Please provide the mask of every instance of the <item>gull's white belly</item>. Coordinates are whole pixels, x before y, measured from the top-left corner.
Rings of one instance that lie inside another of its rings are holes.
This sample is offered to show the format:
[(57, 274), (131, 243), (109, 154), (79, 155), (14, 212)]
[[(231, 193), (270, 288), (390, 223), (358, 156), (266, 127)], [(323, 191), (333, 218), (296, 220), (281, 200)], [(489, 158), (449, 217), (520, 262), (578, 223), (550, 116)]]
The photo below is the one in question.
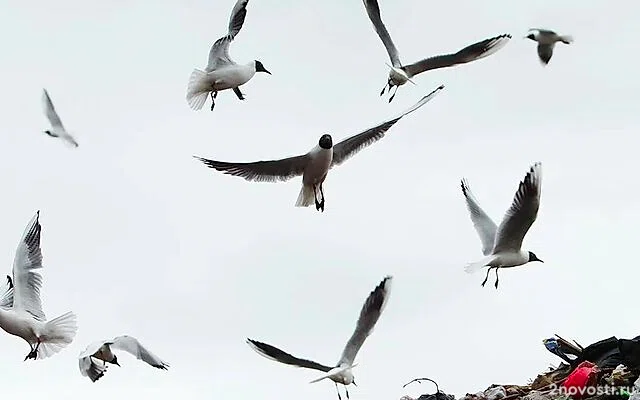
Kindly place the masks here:
[(22, 338), (29, 342), (35, 342), (37, 338), (35, 332), (38, 322), (33, 319), (30, 315), (21, 312), (17, 313), (13, 311), (8, 311), (2, 310), (0, 313), (0, 328), (1, 328), (8, 333)]
[(404, 84), (408, 81), (408, 77), (404, 74), (402, 72), (404, 71), (398, 71), (395, 69), (391, 69), (389, 73), (389, 79), (390, 77), (392, 83), (397, 86), (400, 86)]
[(317, 152), (312, 153), (311, 159), (306, 168), (303, 175), (303, 184), (308, 185), (317, 185), (321, 183), (325, 180), (327, 173), (332, 162), (333, 153), (333, 149), (324, 149), (320, 148)]
[(250, 67), (242, 65), (235, 65), (222, 68), (208, 73), (208, 77), (212, 81), (212, 90), (218, 91), (237, 87), (244, 84), (250, 80), (255, 73)]
[(507, 252), (499, 253), (495, 255), (493, 260), (487, 265), (491, 266), (501, 267), (504, 268), (513, 267), (525, 264), (528, 262), (528, 252), (519, 251), (521, 252)]

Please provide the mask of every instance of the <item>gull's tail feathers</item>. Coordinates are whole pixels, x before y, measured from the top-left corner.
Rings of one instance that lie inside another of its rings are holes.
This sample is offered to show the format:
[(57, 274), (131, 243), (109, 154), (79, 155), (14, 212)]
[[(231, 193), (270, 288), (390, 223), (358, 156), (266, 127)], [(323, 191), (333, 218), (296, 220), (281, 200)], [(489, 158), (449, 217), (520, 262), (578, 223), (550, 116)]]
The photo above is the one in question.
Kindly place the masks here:
[(194, 110), (200, 110), (205, 103), (210, 92), (210, 85), (207, 81), (207, 72), (198, 69), (194, 69), (190, 77), (188, 85), (186, 99), (190, 107)]
[(356, 363), (354, 364), (341, 367), (337, 367), (332, 369), (319, 377), (309, 382), (310, 383), (315, 383), (333, 376), (338, 375), (357, 366), (358, 364)]
[(296, 202), (295, 205), (297, 207), (307, 207), (313, 205), (315, 202), (315, 194), (312, 186), (308, 186), (303, 184)]
[(47, 322), (44, 327), (41, 337), (41, 343), (38, 349), (37, 359), (42, 359), (47, 358), (59, 352), (73, 341), (78, 329), (76, 315), (72, 312), (68, 312), (60, 316)]
[(561, 35), (559, 38), (561, 42), (566, 43), (564, 44), (569, 44), (573, 43), (574, 39), (573, 36), (569, 35)]
[(493, 256), (490, 255), (478, 261), (469, 263), (466, 265), (464, 269), (467, 273), (471, 274), (475, 273), (479, 271), (483, 268), (488, 266), (488, 264), (492, 261), (493, 257)]

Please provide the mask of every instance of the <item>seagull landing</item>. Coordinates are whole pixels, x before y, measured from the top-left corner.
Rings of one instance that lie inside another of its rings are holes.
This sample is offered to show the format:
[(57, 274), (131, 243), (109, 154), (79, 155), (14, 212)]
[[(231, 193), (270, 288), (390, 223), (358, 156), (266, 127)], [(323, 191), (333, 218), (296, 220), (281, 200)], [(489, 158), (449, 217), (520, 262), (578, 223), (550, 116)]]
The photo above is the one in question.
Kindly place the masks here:
[(68, 134), (61, 121), (55, 109), (48, 93), (46, 89), (43, 89), (42, 101), (45, 113), (51, 125), (50, 129), (43, 131), (49, 136), (57, 138), (61, 138), (64, 142), (73, 147), (78, 147), (77, 141), (69, 134)]
[(30, 345), (30, 351), (24, 359), (43, 359), (56, 354), (72, 342), (78, 329), (75, 314), (70, 311), (48, 322), (42, 308), (42, 303), (40, 297), (40, 291), (42, 284), (42, 275), (36, 271), (42, 267), (42, 255), (40, 247), (41, 226), (39, 222), (39, 210), (29, 223), (23, 234), (15, 256), (12, 274), (12, 285), (0, 301), (0, 327), (9, 334), (21, 337)]
[(474, 226), (482, 242), (482, 251), (485, 258), (477, 262), (468, 264), (465, 268), (466, 273), (474, 273), (485, 267), (489, 266), (485, 279), (482, 283), (483, 288), (486, 283), (491, 269), (495, 269), (496, 275), (495, 287), (498, 288), (498, 269), (514, 267), (535, 261), (543, 262), (533, 252), (521, 250), (522, 241), (528, 230), (536, 219), (540, 203), (542, 171), (540, 163), (535, 163), (520, 183), (512, 203), (498, 228), (490, 218), (479, 205), (472, 193), (466, 180), (461, 180), (461, 187)]
[(204, 71), (195, 68), (192, 73), (188, 85), (186, 98), (189, 105), (193, 110), (200, 110), (210, 95), (212, 102), (211, 111), (213, 111), (218, 91), (231, 89), (241, 101), (245, 98), (239, 87), (246, 83), (258, 72), (263, 72), (271, 74), (260, 61), (255, 60), (243, 65), (238, 64), (229, 57), (229, 46), (242, 28), (247, 12), (246, 8), (249, 0), (237, 0), (231, 14), (227, 34), (215, 41), (210, 49), (208, 63)]
[(399, 57), (399, 53), (392, 40), (389, 33), (381, 19), (379, 6), (377, 0), (363, 0), (368, 15), (373, 25), (376, 32), (383, 43), (386, 49), (392, 64), (389, 74), (388, 81), (380, 93), (381, 97), (388, 88), (389, 94), (395, 85), (396, 88), (388, 101), (391, 102), (395, 96), (399, 86), (404, 85), (407, 81), (412, 82), (411, 78), (425, 71), (453, 66), (478, 60), (494, 53), (504, 46), (512, 37), (508, 34), (504, 34), (475, 43), (462, 49), (455, 53), (433, 56), (408, 65), (402, 65)]
[(256, 181), (269, 182), (286, 181), (295, 177), (302, 175), (302, 186), (295, 207), (307, 207), (315, 203), (316, 210), (324, 211), (325, 199), (323, 189), (323, 184), (330, 168), (341, 164), (356, 153), (376, 141), (382, 138), (389, 129), (404, 116), (416, 110), (432, 99), (445, 86), (441, 85), (399, 116), (381, 123), (376, 126), (356, 135), (349, 137), (334, 145), (331, 135), (325, 134), (321, 136), (316, 146), (305, 154), (278, 160), (262, 161), (245, 163), (217, 161), (193, 156), (209, 167), (230, 175), (241, 177), (248, 181)]
[(560, 35), (553, 31), (544, 29), (530, 29), (528, 34), (525, 38), (538, 42), (537, 51), (541, 64), (544, 66), (548, 64), (553, 54), (554, 47), (557, 42), (561, 42), (565, 44), (571, 44), (573, 41), (573, 37), (569, 35)]
[(390, 293), (392, 277), (388, 275), (380, 282), (367, 298), (361, 310), (355, 330), (345, 347), (339, 361), (334, 368), (312, 361), (298, 358), (268, 344), (247, 338), (247, 343), (259, 354), (274, 361), (299, 367), (318, 370), (325, 373), (309, 383), (314, 383), (326, 379), (332, 380), (335, 384), (339, 400), (341, 399), (338, 383), (344, 385), (347, 399), (349, 399), (349, 394), (346, 386), (352, 384), (357, 387), (351, 370), (358, 364), (353, 362), (362, 345), (373, 329), (387, 303)]
[(79, 356), (79, 365), (80, 371), (83, 376), (87, 376), (94, 382), (101, 378), (107, 370), (107, 362), (119, 366), (117, 357), (112, 351), (116, 349), (128, 352), (137, 358), (156, 368), (164, 370), (168, 369), (169, 365), (153, 354), (140, 344), (139, 340), (127, 335), (123, 335), (107, 341), (98, 341), (91, 344)]

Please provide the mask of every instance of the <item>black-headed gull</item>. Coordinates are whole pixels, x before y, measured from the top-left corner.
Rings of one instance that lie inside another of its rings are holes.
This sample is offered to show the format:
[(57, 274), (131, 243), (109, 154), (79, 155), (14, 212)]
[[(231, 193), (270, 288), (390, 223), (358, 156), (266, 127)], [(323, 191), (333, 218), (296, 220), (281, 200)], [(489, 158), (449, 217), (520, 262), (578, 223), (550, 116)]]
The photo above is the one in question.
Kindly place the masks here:
[(133, 355), (137, 358), (156, 368), (165, 370), (169, 368), (169, 364), (165, 362), (145, 348), (136, 338), (127, 335), (123, 335), (110, 340), (98, 341), (91, 343), (79, 356), (79, 368), (82, 375), (87, 376), (94, 382), (101, 378), (107, 370), (107, 362), (119, 366), (117, 357), (112, 350), (120, 350), (125, 351)]
[(256, 351), (265, 357), (282, 363), (321, 371), (325, 374), (311, 381), (312, 383), (327, 379), (334, 381), (339, 399), (342, 399), (338, 387), (338, 383), (345, 385), (346, 397), (350, 398), (346, 386), (352, 384), (356, 385), (351, 369), (357, 365), (354, 361), (357, 354), (366, 339), (372, 331), (389, 299), (392, 280), (392, 276), (386, 276), (368, 296), (361, 310), (355, 330), (347, 343), (337, 364), (334, 368), (312, 361), (298, 358), (271, 345), (247, 338), (247, 343)]
[(334, 145), (332, 135), (326, 134), (321, 136), (316, 146), (305, 154), (278, 160), (262, 161), (243, 163), (217, 161), (200, 157), (194, 156), (209, 167), (227, 174), (241, 177), (248, 181), (274, 182), (287, 180), (302, 175), (302, 185), (295, 207), (307, 207), (315, 203), (317, 210), (324, 211), (325, 200), (322, 186), (330, 168), (339, 165), (359, 151), (382, 138), (389, 129), (404, 116), (418, 109), (434, 97), (445, 86), (441, 85), (399, 116), (381, 123), (361, 133), (349, 137)]
[(242, 28), (247, 12), (248, 0), (237, 0), (231, 14), (227, 34), (214, 42), (210, 49), (208, 63), (204, 71), (199, 69), (194, 69), (189, 80), (186, 99), (190, 107), (194, 110), (200, 110), (210, 94), (212, 102), (211, 108), (213, 112), (218, 91), (232, 89), (240, 101), (245, 99), (239, 87), (247, 82), (258, 72), (263, 72), (271, 74), (260, 61), (255, 60), (243, 65), (238, 64), (229, 57), (229, 46)]
[[(78, 329), (75, 313), (69, 312), (48, 321), (42, 309), (42, 303), (40, 297), (40, 291), (42, 284), (42, 275), (36, 271), (42, 267), (42, 255), (40, 247), (41, 229), (38, 211), (29, 223), (25, 230), (17, 250), (13, 265), (12, 286), (4, 296), (0, 308), (0, 327), (8, 333), (22, 338), (29, 343), (31, 350), (24, 359), (44, 359), (57, 353), (72, 342)], [(14, 297), (9, 301), (7, 294)]]
[(540, 202), (542, 173), (540, 162), (533, 165), (525, 177), (520, 183), (511, 205), (498, 228), (493, 221), (482, 209), (473, 195), (466, 180), (461, 180), (461, 186), (472, 221), (482, 243), (482, 252), (485, 257), (480, 261), (468, 264), (465, 268), (466, 273), (474, 273), (485, 267), (489, 267), (482, 287), (486, 284), (491, 269), (495, 269), (496, 275), (495, 287), (498, 288), (498, 269), (514, 267), (535, 261), (543, 262), (533, 252), (520, 249), (525, 235), (537, 217)]
[(381, 19), (379, 6), (377, 0), (363, 0), (368, 15), (373, 25), (375, 30), (382, 41), (386, 49), (391, 61), (390, 70), (387, 84), (384, 87), (380, 94), (381, 97), (387, 88), (391, 92), (392, 87), (396, 86), (396, 89), (389, 99), (390, 103), (393, 99), (397, 91), (398, 87), (411, 80), (411, 78), (425, 71), (453, 66), (478, 60), (494, 53), (506, 44), (511, 38), (511, 34), (504, 34), (475, 43), (462, 49), (455, 53), (432, 56), (408, 65), (402, 65), (399, 57), (399, 53), (391, 38), (389, 33)]
[(547, 65), (552, 57), (554, 48), (557, 42), (561, 42), (565, 44), (571, 44), (574, 38), (570, 35), (560, 35), (553, 31), (545, 29), (537, 29), (531, 28), (528, 34), (525, 38), (538, 42), (537, 49), (539, 59), (542, 65)]
[(49, 136), (62, 139), (66, 143), (74, 147), (78, 147), (78, 144), (74, 137), (69, 134), (64, 127), (54, 107), (50, 97), (46, 89), (43, 89), (42, 101), (45, 113), (51, 125), (50, 129), (43, 131)]

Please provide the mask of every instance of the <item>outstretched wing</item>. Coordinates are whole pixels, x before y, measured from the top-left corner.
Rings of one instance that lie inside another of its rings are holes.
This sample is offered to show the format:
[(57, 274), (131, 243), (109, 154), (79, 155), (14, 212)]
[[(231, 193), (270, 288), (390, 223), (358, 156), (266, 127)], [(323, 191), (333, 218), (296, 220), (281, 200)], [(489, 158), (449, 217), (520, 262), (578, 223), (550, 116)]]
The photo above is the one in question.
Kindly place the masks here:
[(499, 227), (497, 231), (493, 253), (504, 251), (519, 251), (521, 247), (523, 239), (529, 229), (537, 217), (540, 202), (541, 188), (541, 163), (537, 162), (532, 166), (522, 182), (521, 181), (512, 203)]
[(398, 51), (393, 42), (384, 24), (381, 19), (379, 6), (377, 0), (364, 0), (365, 8), (376, 32), (382, 41), (390, 58), (392, 65), (397, 68), (401, 67)]
[(112, 349), (119, 349), (128, 352), (136, 357), (136, 358), (145, 362), (153, 367), (166, 370), (169, 366), (169, 364), (165, 362), (145, 348), (138, 340), (133, 337), (127, 335), (123, 335), (113, 339), (111, 346)]
[(312, 361), (298, 358), (275, 347), (268, 344), (250, 339), (246, 339), (247, 343), (257, 352), (261, 355), (269, 359), (293, 366), (318, 370), (324, 372), (328, 372), (332, 368)]
[(208, 64), (206, 68), (206, 72), (212, 71), (223, 65), (233, 63), (228, 52), (229, 46), (241, 29), (245, 20), (247, 12), (246, 8), (249, 0), (238, 0), (235, 5), (231, 13), (228, 29), (228, 33), (224, 36), (215, 41), (210, 50), (209, 55)]
[(392, 276), (386, 276), (370, 294), (366, 300), (361, 310), (359, 318), (354, 332), (345, 347), (342, 354), (338, 365), (352, 365), (358, 352), (366, 339), (369, 336), (378, 320), (389, 298), (392, 280)]
[(485, 256), (489, 255), (493, 249), (497, 227), (493, 221), (484, 211), (480, 206), (471, 191), (465, 178), (461, 182), (462, 191), (465, 197), (468, 210), (475, 229), (476, 229), (482, 243), (482, 251)]
[(44, 111), (50, 123), (53, 128), (58, 128), (64, 130), (63, 125), (56, 111), (48, 93), (46, 89), (43, 89), (42, 99)]
[(7, 276), (7, 287), (4, 291), (0, 297), (0, 308), (11, 309), (13, 306), (14, 293), (13, 284), (10, 276)]
[(303, 174), (308, 161), (308, 155), (306, 155), (292, 157), (279, 160), (261, 161), (245, 163), (237, 163), (217, 161), (194, 156), (194, 157), (202, 162), (208, 167), (230, 175), (241, 177), (248, 181), (269, 182), (286, 181)]
[(462, 49), (455, 53), (434, 56), (403, 67), (402, 68), (410, 77), (426, 71), (441, 68), (450, 67), (456, 65), (475, 61), (488, 56), (494, 53), (504, 46), (511, 38), (511, 34), (504, 34), (475, 43)]
[(413, 106), (405, 111), (400, 115), (390, 120), (383, 122), (376, 126), (356, 135), (350, 137), (334, 145), (333, 150), (333, 158), (331, 167), (342, 164), (345, 161), (361, 150), (382, 138), (388, 130), (404, 116), (418, 109), (432, 99), (438, 92), (444, 88), (443, 84), (429, 94), (425, 96)]
[(35, 318), (42, 321), (47, 320), (42, 310), (42, 305), (40, 297), (40, 291), (42, 284), (42, 275), (36, 271), (42, 267), (42, 255), (40, 247), (41, 230), (41, 226), (39, 222), (39, 210), (32, 219), (27, 226), (17, 249), (13, 267), (13, 277), (14, 293), (13, 308), (17, 311), (25, 311), (31, 314)]

